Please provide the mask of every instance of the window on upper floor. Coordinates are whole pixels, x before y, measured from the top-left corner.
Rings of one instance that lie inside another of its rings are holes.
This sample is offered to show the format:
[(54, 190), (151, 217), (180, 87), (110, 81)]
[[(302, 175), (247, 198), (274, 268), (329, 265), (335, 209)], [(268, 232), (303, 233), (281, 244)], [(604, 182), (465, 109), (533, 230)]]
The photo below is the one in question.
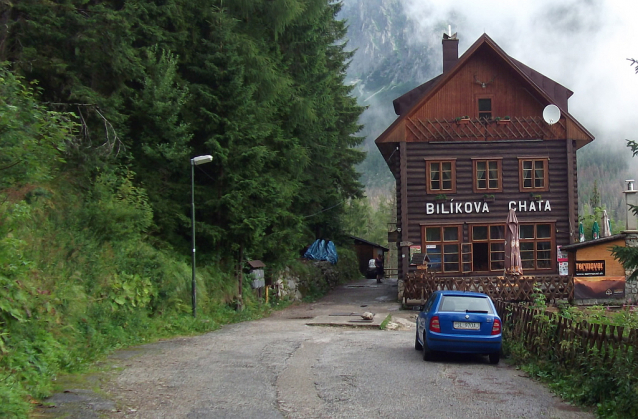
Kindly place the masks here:
[(441, 160), (426, 160), (426, 176), (427, 194), (435, 194), (456, 193), (456, 159), (443, 159)]
[(481, 192), (485, 193), (502, 192), (502, 179), (501, 158), (497, 158), (483, 159), (478, 158), (472, 159), (473, 163), (473, 190), (475, 194)]
[(492, 102), (491, 98), (478, 98), (478, 113), (479, 119), (486, 120), (488, 120), (492, 118)]
[(536, 157), (532, 158), (524, 157), (519, 157), (519, 184), (521, 192), (532, 192), (545, 191), (549, 190), (548, 167), (549, 158), (545, 157)]

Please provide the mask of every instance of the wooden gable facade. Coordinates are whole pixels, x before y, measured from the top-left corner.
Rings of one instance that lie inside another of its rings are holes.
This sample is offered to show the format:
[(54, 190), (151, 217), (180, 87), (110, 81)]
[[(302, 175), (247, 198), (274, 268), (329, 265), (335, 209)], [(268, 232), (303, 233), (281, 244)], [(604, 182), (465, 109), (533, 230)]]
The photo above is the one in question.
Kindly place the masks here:
[[(525, 275), (558, 275), (557, 246), (573, 243), (577, 237), (577, 177), (576, 150), (594, 140), (593, 136), (568, 113), (567, 104), (571, 91), (510, 57), (485, 33), (457, 60), (449, 58), (458, 54), (458, 40), (449, 37), (443, 40), (444, 58), (444, 73), (393, 101), (398, 119), (375, 141), (396, 179), (397, 203), (397, 226), (400, 232), (399, 278), (409, 271), (410, 246), (430, 255), (430, 268), (444, 276), (502, 275), (504, 255), (504, 226), (509, 208), (515, 208), (521, 227), (521, 254)], [(561, 109), (561, 119), (550, 125), (543, 118), (543, 110), (552, 103)]]

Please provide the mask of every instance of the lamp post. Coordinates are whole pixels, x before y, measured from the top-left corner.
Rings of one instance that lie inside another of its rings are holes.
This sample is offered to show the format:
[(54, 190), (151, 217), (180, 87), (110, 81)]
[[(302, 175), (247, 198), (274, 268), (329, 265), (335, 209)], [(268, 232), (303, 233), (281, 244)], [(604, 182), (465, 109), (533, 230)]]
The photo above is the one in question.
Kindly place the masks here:
[(198, 156), (191, 159), (191, 184), (192, 228), (192, 311), (193, 317), (196, 317), (196, 259), (195, 254), (196, 250), (195, 243), (195, 214), (194, 191), (194, 166), (211, 162), (213, 158), (211, 155), (204, 155), (202, 156)]

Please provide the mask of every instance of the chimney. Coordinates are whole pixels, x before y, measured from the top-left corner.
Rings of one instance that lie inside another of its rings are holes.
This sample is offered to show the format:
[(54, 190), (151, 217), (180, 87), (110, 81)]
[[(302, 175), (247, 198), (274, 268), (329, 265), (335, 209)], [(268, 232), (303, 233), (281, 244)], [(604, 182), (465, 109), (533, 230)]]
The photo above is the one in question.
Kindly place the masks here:
[(443, 33), (442, 45), (443, 53), (443, 73), (447, 72), (455, 65), (458, 60), (458, 45), (459, 41), (457, 38), (457, 33), (451, 34), (451, 27), (449, 27), (449, 33)]
[(626, 180), (628, 190), (624, 191), (626, 204), (626, 231), (638, 231), (638, 221), (630, 206), (631, 205), (638, 206), (638, 190), (635, 190), (634, 185), (635, 180)]

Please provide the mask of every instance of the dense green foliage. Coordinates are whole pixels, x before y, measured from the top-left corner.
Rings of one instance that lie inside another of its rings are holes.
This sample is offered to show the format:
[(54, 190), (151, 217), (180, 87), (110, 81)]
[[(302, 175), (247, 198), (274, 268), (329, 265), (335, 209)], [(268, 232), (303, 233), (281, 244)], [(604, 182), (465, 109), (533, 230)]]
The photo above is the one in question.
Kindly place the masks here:
[[(317, 238), (343, 238), (347, 202), (362, 197), (355, 166), (363, 160), (357, 122), (361, 111), (344, 80), (350, 53), (344, 52), (345, 24), (335, 19), (340, 5), (326, 0), (183, 1), (25, 0), (1, 5), (0, 58), (7, 62), (0, 70), (0, 358), (0, 416), (25, 416), (30, 398), (41, 398), (51, 390), (51, 380), (59, 371), (71, 371), (117, 347), (160, 337), (214, 329), (221, 323), (249, 318), (269, 310), (245, 285), (242, 313), (234, 312), (238, 298), (237, 269), (246, 259), (263, 259), (271, 276), (291, 265), (304, 277), (317, 276), (316, 268), (294, 262), (299, 250)], [(190, 317), (190, 215), (191, 157), (212, 154), (214, 162), (195, 168), (198, 318)], [(342, 247), (337, 271), (344, 281), (357, 275), (354, 253)], [(325, 289), (309, 279), (307, 293), (315, 296)]]
[(70, 149), (69, 162), (94, 177), (96, 167), (118, 163), (135, 169), (134, 185), (144, 187), (155, 218), (152, 233), (161, 240), (180, 247), (189, 233), (189, 157), (210, 153), (215, 160), (196, 171), (197, 232), (202, 253), (209, 251), (221, 258), (234, 258), (240, 246), (248, 256), (277, 263), (283, 255), (289, 255), (315, 237), (330, 237), (340, 231), (339, 216), (347, 199), (362, 196), (354, 166), (362, 161), (365, 154), (355, 149), (362, 139), (352, 135), (360, 129), (357, 121), (362, 109), (350, 95), (352, 88), (343, 85), (349, 53), (344, 52), (345, 23), (334, 19), (341, 5), (323, 0), (294, 0), (225, 2), (221, 0), (101, 1), (68, 0), (57, 2), (27, 0), (11, 6), (4, 58), (29, 80), (39, 80), (43, 100), (78, 115), (82, 135)]
[(385, 246), (388, 246), (388, 224), (394, 224), (396, 221), (396, 208), (393, 201), (381, 197), (377, 202), (370, 202), (370, 199), (354, 199), (348, 202), (342, 220), (344, 231), (356, 237), (362, 238), (371, 242)]
[(522, 319), (513, 319), (508, 316), (503, 328), (506, 351), (521, 368), (532, 376), (546, 382), (552, 390), (564, 399), (579, 405), (594, 408), (598, 417), (618, 419), (623, 418), (635, 418), (638, 414), (638, 404), (635, 397), (638, 386), (637, 365), (638, 353), (634, 344), (621, 349), (614, 345), (604, 346), (587, 343), (587, 335), (572, 333), (557, 333), (560, 316), (577, 323), (584, 322), (583, 330), (588, 330), (586, 324), (603, 324), (623, 327), (625, 338), (631, 337), (630, 332), (638, 326), (638, 316), (631, 306), (616, 312), (610, 312), (608, 307), (589, 307), (585, 312), (580, 308), (567, 305), (562, 306), (557, 316), (551, 316), (546, 312), (545, 299), (541, 293), (535, 305), (537, 310), (532, 321), (533, 327), (524, 327), (521, 323)]
[[(636, 177), (635, 168), (630, 165), (625, 148), (597, 140), (578, 151), (578, 174), (579, 216), (589, 219), (588, 226), (585, 230), (586, 235), (591, 235), (591, 224), (595, 218), (600, 225), (601, 221), (600, 214), (596, 214), (596, 208), (605, 209), (611, 219), (614, 232), (618, 232), (625, 228), (625, 219), (626, 209), (623, 192), (624, 180)], [(592, 206), (592, 202), (596, 202), (596, 206)]]

